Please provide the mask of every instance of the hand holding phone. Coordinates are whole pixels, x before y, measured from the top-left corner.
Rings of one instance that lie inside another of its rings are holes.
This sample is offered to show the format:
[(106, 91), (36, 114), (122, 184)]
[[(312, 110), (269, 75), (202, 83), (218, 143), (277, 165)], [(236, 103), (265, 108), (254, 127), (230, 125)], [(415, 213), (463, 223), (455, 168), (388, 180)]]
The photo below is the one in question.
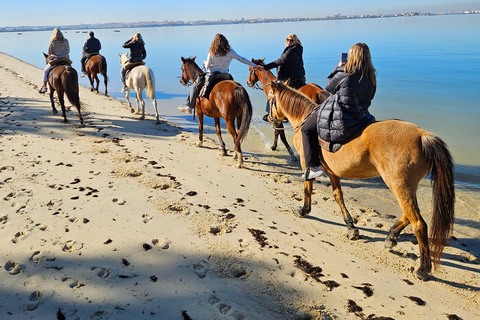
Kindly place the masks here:
[(342, 53), (341, 56), (341, 64), (345, 64), (347, 63), (348, 55), (347, 53)]

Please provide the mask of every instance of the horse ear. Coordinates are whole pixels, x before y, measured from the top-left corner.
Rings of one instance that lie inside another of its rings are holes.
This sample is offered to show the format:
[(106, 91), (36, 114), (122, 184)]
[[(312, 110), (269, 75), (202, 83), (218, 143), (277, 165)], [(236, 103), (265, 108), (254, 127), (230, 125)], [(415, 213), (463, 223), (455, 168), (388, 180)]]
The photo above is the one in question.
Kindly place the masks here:
[(197, 56), (195, 56), (192, 58), (192, 59), (194, 62)]
[(45, 58), (49, 56), (48, 55), (44, 53), (43, 54)]
[(265, 56), (263, 59), (259, 59), (262, 61), (263, 64), (266, 58)]
[(121, 56), (118, 52), (117, 54), (121, 59)]
[(181, 57), (181, 61), (184, 62), (187, 60), (183, 57)]

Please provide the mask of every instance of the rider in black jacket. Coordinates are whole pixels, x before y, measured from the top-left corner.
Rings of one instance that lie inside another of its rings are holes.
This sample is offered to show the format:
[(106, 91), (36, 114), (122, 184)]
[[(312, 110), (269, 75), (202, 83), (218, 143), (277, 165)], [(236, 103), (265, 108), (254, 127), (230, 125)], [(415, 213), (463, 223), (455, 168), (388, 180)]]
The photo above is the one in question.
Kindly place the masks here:
[(85, 61), (92, 56), (97, 55), (101, 49), (101, 45), (100, 41), (96, 38), (94, 36), (94, 32), (90, 30), (89, 34), (90, 38), (87, 39), (84, 44), (82, 49), (81, 68), (81, 77), (85, 77), (86, 76), (85, 65)]
[[(129, 48), (130, 52), (129, 63), (139, 62), (143, 61), (146, 57), (145, 42), (144, 42), (140, 33), (136, 33), (126, 42), (121, 46), (124, 48)], [(129, 89), (126, 87), (125, 78), (126, 69), (125, 68), (125, 64), (121, 69), (121, 78), (123, 85), (122, 93)]]

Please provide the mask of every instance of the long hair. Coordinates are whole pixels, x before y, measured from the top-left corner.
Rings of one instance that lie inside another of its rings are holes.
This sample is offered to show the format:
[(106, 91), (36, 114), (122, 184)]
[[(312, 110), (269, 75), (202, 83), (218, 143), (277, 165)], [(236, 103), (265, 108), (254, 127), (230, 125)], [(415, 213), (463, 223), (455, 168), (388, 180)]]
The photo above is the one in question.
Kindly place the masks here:
[(140, 33), (135, 33), (132, 38), (133, 38), (134, 42), (138, 42), (143, 44), (144, 46), (145, 44), (145, 42), (144, 42), (142, 37)]
[(52, 33), (52, 35), (50, 39), (50, 43), (51, 43), (55, 40), (58, 40), (62, 42), (64, 41), (64, 37), (61, 31), (57, 28), (55, 28)]
[(288, 40), (286, 40), (290, 38), (294, 40), (294, 44), (300, 44), (298, 45), (302, 46), (302, 44), (300, 40), (296, 34), (290, 34), (286, 37), (285, 42), (287, 47), (288, 45)]
[(344, 67), (344, 71), (349, 74), (358, 74), (362, 77), (360, 79), (364, 77), (368, 79), (376, 87), (376, 71), (373, 65), (369, 48), (365, 43), (355, 43), (350, 49), (348, 55), (348, 60)]
[(220, 34), (216, 34), (213, 40), (209, 50), (209, 53), (213, 55), (225, 56), (230, 52), (231, 48), (228, 41), (224, 35)]

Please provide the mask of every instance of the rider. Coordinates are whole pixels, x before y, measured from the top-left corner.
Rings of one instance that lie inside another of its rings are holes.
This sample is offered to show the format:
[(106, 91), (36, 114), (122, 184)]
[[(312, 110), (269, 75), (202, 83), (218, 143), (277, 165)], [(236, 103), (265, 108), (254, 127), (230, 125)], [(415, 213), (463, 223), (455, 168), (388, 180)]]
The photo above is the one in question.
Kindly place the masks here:
[(375, 117), (368, 110), (376, 91), (376, 71), (372, 63), (369, 47), (364, 43), (356, 43), (349, 49), (348, 58), (346, 63), (341, 60), (328, 77), (328, 82), (325, 89), (332, 94), (323, 103), (320, 109), (305, 122), (301, 129), (304, 156), (306, 169), (302, 177), (306, 182), (324, 174), (319, 157), (319, 149), (318, 137), (326, 141), (335, 143), (344, 142), (366, 126), (375, 121)]
[[(64, 38), (62, 32), (57, 28), (55, 28), (52, 33), (49, 44), (48, 51), (48, 56), (51, 61), (61, 58), (69, 59), (69, 55), (70, 49), (68, 39)], [(52, 66), (50, 63), (47, 63), (44, 69), (43, 81), (43, 85), (39, 91), (39, 93), (47, 93), (47, 87), (48, 75), (50, 70)]]
[[(135, 33), (131, 38), (122, 45), (123, 48), (130, 48), (130, 55), (128, 63), (138, 62), (142, 62), (146, 57), (145, 42), (144, 42), (140, 33)], [(123, 85), (122, 93), (126, 92), (128, 88), (125, 81), (126, 63), (121, 69), (121, 78)]]
[[(277, 79), (283, 81), (289, 80), (288, 85), (294, 89), (298, 89), (306, 84), (305, 72), (303, 60), (303, 47), (299, 39), (296, 34), (289, 34), (285, 40), (285, 48), (280, 58), (264, 66), (256, 66), (260, 70), (264, 69), (269, 70), (275, 67), (277, 68)], [(267, 114), (262, 118), (268, 122), (269, 103), (267, 100), (266, 110)]]
[[(235, 59), (250, 66), (255, 66), (255, 64), (247, 59), (238, 55), (230, 46), (228, 41), (224, 35), (220, 34), (216, 34), (211, 44), (206, 61), (204, 61), (204, 66), (206, 70), (205, 81), (206, 83), (210, 82), (209, 78), (213, 78), (216, 73), (229, 73), (229, 67), (232, 60)], [(189, 95), (186, 100), (186, 105), (182, 105), (178, 107), (178, 110), (182, 112), (191, 114), (192, 110), (195, 106), (195, 102), (202, 87), (203, 81), (203, 76), (199, 75), (191, 87)]]
[(98, 54), (101, 49), (101, 45), (100, 41), (96, 38), (94, 36), (94, 32), (90, 30), (89, 34), (90, 38), (86, 40), (84, 44), (82, 49), (81, 68), (81, 77), (85, 77), (86, 76), (85, 63), (86, 59)]

